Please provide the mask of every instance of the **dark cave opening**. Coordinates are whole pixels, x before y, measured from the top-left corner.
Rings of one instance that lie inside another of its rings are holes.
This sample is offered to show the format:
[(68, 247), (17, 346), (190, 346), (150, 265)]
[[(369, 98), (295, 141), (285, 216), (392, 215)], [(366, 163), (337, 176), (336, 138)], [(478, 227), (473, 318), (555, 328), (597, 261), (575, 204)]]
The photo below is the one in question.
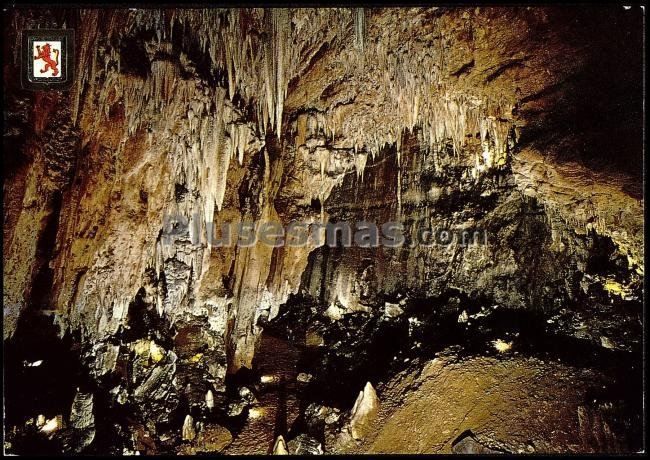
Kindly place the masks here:
[[(77, 388), (87, 386), (87, 379), (81, 365), (79, 351), (75, 344), (79, 340), (67, 334), (61, 338), (51, 315), (34, 310), (24, 313), (21, 317), (13, 337), (3, 342), (5, 360), (4, 364), (5, 426), (20, 426), (42, 414), (48, 420), (58, 415), (69, 416), (71, 407)], [(62, 441), (59, 437), (51, 440), (40, 435), (32, 422), (30, 430), (11, 434), (17, 450), (25, 454), (43, 455), (62, 450)]]

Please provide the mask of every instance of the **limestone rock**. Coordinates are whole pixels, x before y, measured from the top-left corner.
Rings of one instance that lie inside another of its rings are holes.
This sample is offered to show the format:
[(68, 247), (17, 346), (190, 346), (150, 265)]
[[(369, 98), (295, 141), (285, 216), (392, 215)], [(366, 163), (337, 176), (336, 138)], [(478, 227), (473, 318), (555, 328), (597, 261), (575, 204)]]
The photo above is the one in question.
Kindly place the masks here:
[(207, 394), (206, 392), (205, 401), (206, 407), (211, 410), (212, 409), (214, 408), (214, 395), (212, 391), (213, 390), (208, 390)]
[(286, 444), (282, 435), (280, 435), (276, 440), (273, 447), (273, 455), (288, 455), (289, 453)]
[(72, 447), (74, 452), (79, 452), (91, 444), (95, 437), (95, 419), (93, 410), (94, 408), (94, 397), (92, 393), (85, 393), (78, 391), (73, 401), (70, 416), (70, 427), (76, 432), (72, 435), (74, 440)]
[(64, 425), (63, 423), (63, 419), (62, 415), (58, 415), (48, 420), (40, 427), (40, 431), (48, 435), (52, 435), (62, 429)]
[(193, 440), (196, 436), (196, 431), (194, 425), (194, 420), (192, 416), (188, 414), (185, 418), (182, 428), (182, 439), (188, 441)]
[(297, 377), (296, 378), (297, 381), (303, 383), (308, 383), (312, 380), (313, 376), (311, 374), (305, 373), (299, 373)]
[(403, 313), (403, 309), (401, 308), (399, 304), (397, 304), (386, 302), (385, 304), (384, 311), (384, 315), (389, 318), (392, 318), (400, 316)]
[(295, 438), (291, 440), (287, 444), (287, 449), (290, 454), (295, 455), (321, 455), (324, 453), (321, 444), (315, 439), (305, 434), (301, 434)]
[(498, 454), (502, 452), (488, 448), (477, 441), (472, 432), (468, 430), (459, 436), (452, 444), (452, 452), (456, 454)]
[(362, 439), (368, 432), (377, 415), (380, 403), (375, 390), (371, 383), (367, 382), (363, 390), (359, 394), (351, 411), (350, 430), (352, 437), (357, 440)]
[(324, 344), (324, 340), (322, 336), (318, 331), (314, 330), (308, 330), (306, 336), (306, 345), (310, 347), (316, 347), (323, 346)]

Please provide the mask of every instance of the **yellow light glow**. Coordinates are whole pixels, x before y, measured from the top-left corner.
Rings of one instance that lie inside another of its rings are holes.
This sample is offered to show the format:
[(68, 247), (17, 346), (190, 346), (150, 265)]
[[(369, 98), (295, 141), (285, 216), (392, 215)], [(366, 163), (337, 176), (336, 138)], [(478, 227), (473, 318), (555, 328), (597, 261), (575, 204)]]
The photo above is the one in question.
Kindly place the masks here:
[(254, 407), (249, 410), (249, 418), (253, 419), (257, 419), (263, 416), (264, 415), (264, 411), (262, 408)]
[(42, 426), (41, 431), (45, 433), (52, 433), (60, 429), (62, 425), (62, 421), (60, 417), (58, 416), (57, 416), (49, 420)]
[(165, 353), (165, 350), (161, 347), (157, 345), (154, 341), (151, 341), (150, 344), (150, 351), (149, 349), (151, 359), (156, 363), (160, 362), (164, 357)]
[(271, 375), (262, 375), (260, 379), (261, 383), (271, 383), (276, 381), (276, 377)]
[(619, 296), (623, 296), (626, 292), (626, 290), (622, 284), (614, 280), (608, 279), (607, 279), (604, 284), (604, 289), (611, 293), (616, 295)]
[(504, 353), (508, 351), (512, 348), (512, 342), (506, 342), (500, 339), (498, 339), (492, 342), (492, 343), (496, 350), (500, 353)]
[(150, 342), (144, 339), (141, 339), (132, 345), (133, 349), (138, 356), (143, 357), (148, 355), (150, 348)]

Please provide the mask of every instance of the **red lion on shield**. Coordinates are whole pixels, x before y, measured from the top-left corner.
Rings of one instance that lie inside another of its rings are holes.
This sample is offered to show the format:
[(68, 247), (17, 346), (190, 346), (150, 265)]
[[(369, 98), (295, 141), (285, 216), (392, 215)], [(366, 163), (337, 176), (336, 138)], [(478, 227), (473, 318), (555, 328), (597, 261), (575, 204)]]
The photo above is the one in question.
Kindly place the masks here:
[[(51, 69), (53, 73), (53, 76), (57, 76), (59, 72), (58, 68), (59, 60), (59, 50), (56, 49), (52, 50), (50, 44), (46, 43), (42, 48), (38, 45), (36, 46), (38, 54), (34, 56), (34, 60), (42, 59), (46, 63), (43, 69), (40, 70), (41, 73), (44, 73)], [(52, 59), (51, 54), (53, 50), (56, 59)]]

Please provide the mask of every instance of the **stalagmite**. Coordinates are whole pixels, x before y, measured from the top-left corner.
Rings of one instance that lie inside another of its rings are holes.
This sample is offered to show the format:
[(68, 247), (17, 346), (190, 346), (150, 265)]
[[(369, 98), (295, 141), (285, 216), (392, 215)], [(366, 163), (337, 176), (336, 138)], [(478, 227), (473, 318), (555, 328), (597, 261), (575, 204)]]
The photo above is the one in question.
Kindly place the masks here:
[(208, 409), (213, 409), (214, 407), (214, 396), (212, 390), (208, 390), (205, 397), (205, 402)]
[(359, 394), (351, 411), (350, 428), (350, 433), (354, 439), (362, 439), (368, 432), (377, 414), (379, 406), (379, 400), (374, 388), (368, 381), (363, 389)]
[(196, 436), (196, 433), (194, 425), (194, 421), (192, 416), (188, 414), (185, 418), (182, 429), (182, 439), (189, 441), (193, 440)]
[(79, 452), (93, 442), (96, 432), (95, 427), (94, 404), (94, 397), (92, 393), (83, 393), (77, 390), (72, 406), (70, 414), (70, 425), (76, 432), (80, 439), (79, 445), (75, 446), (75, 451)]
[(279, 435), (274, 444), (273, 449), (273, 455), (289, 455), (285, 441), (282, 435)]

